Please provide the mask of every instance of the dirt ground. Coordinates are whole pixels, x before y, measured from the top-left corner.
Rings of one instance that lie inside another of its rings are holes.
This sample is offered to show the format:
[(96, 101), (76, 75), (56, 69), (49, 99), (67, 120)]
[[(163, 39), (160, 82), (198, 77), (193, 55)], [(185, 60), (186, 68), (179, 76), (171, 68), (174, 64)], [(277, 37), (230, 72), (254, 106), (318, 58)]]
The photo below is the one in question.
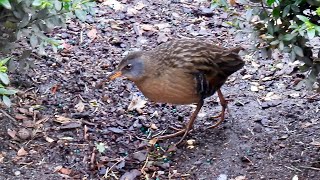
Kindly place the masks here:
[[(9, 109), (2, 108), (0, 115), (1, 119), (0, 134), (0, 179), (61, 179), (65, 178), (78, 179), (148, 179), (216, 179), (220, 180), (269, 179), (318, 180), (320, 176), (320, 97), (303, 87), (297, 88), (294, 84), (298, 77), (304, 76), (293, 72), (298, 65), (281, 56), (273, 60), (260, 59), (255, 62), (250, 54), (242, 56), (247, 63), (244, 68), (230, 77), (222, 89), (226, 97), (231, 99), (226, 121), (217, 128), (206, 130), (205, 127), (213, 123), (211, 117), (219, 113), (221, 108), (215, 95), (207, 99), (198, 117), (193, 131), (187, 137), (185, 143), (174, 152), (167, 152), (170, 144), (180, 140), (175, 138), (149, 145), (149, 141), (152, 137), (161, 133), (171, 133), (169, 126), (183, 127), (194, 109), (195, 105), (179, 106), (155, 103), (147, 100), (130, 81), (120, 79), (106, 84), (103, 89), (95, 88), (96, 84), (114, 69), (123, 56), (129, 52), (140, 49), (147, 50), (173, 38), (194, 37), (203, 37), (225, 47), (232, 47), (238, 44), (248, 44), (245, 40), (235, 42), (233, 34), (229, 32), (230, 27), (225, 23), (230, 19), (224, 11), (210, 9), (210, 3), (205, 1), (181, 0), (161, 1), (141, 0), (106, 1), (99, 4), (96, 17), (88, 17), (88, 22), (70, 21), (66, 29), (56, 29), (52, 36), (65, 40), (65, 49), (57, 54), (51, 53), (43, 57), (33, 54), (30, 60), (35, 61), (35, 68), (25, 74), (11, 73), (12, 85), (21, 91), (13, 98), (13, 107)], [(137, 104), (132, 111), (128, 110), (134, 96)]]

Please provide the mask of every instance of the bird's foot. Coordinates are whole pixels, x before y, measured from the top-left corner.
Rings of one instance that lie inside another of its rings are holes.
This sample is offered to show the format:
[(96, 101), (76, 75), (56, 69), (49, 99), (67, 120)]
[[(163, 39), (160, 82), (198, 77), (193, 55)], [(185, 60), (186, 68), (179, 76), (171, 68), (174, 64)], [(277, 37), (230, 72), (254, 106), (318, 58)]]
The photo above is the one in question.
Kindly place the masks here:
[(178, 142), (173, 145), (178, 146), (185, 138), (188, 133), (192, 131), (190, 128), (179, 129), (174, 127), (170, 127), (170, 128), (176, 130), (174, 131), (178, 131), (177, 132), (170, 134), (165, 135), (156, 137), (158, 140), (162, 140), (171, 138), (179, 136), (183, 135), (182, 136)]

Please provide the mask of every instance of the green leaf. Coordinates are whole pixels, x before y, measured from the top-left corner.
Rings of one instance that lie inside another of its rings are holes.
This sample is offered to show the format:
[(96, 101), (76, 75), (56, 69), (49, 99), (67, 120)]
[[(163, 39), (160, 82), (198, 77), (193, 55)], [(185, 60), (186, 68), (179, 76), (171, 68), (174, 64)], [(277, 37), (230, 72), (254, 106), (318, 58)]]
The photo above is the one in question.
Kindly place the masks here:
[(293, 34), (288, 34), (284, 35), (283, 40), (286, 41), (290, 41), (295, 37), (296, 37), (297, 34), (295, 33)]
[(0, 80), (4, 83), (2, 84), (8, 85), (10, 82), (7, 74), (2, 72), (0, 72)]
[(307, 34), (309, 39), (313, 39), (315, 36), (315, 29), (309, 29), (311, 30), (307, 30)]
[(76, 9), (75, 12), (76, 17), (80, 19), (80, 20), (84, 22), (85, 20), (86, 22), (86, 18), (87, 12), (84, 11), (79, 9)]
[(12, 57), (10, 57), (0, 60), (0, 66), (2, 66), (8, 62), (11, 58)]
[(293, 51), (294, 49), (295, 54), (296, 54), (301, 57), (304, 57), (303, 50), (298, 46), (294, 46)]
[(36, 35), (32, 34), (30, 38), (30, 44), (32, 48), (35, 48), (38, 44), (38, 39)]
[(279, 7), (275, 8), (272, 12), (273, 16), (276, 18), (280, 17), (280, 8)]
[(283, 9), (282, 16), (283, 18), (287, 16), (289, 14), (291, 6), (289, 5), (288, 5)]
[(269, 43), (272, 45), (276, 45), (280, 43), (280, 41), (278, 40), (276, 40)]
[(10, 98), (4, 95), (3, 95), (2, 99), (4, 104), (8, 107), (11, 107), (11, 102)]
[(55, 9), (58, 11), (60, 11), (62, 8), (62, 2), (61, 2), (57, 0), (54, 2)]
[(15, 90), (9, 90), (4, 88), (0, 88), (0, 94), (3, 95), (12, 95), (16, 93), (18, 92)]
[(104, 143), (99, 142), (101, 143), (97, 144), (96, 143), (96, 147), (99, 152), (102, 153), (106, 150), (106, 148), (104, 144)]
[(304, 22), (308, 22), (309, 20), (306, 16), (300, 15), (295, 16), (300, 20)]
[(10, 3), (9, 0), (0, 0), (0, 5), (7, 9), (10, 9), (11, 11), (12, 8)]
[(296, 54), (293, 49), (290, 54), (290, 59), (293, 61), (297, 60), (296, 59)]
[(276, 1), (274, 0), (267, 0), (267, 5), (270, 6)]
[(296, 5), (291, 5), (291, 9), (295, 12), (300, 12), (300, 8)]
[(32, 4), (33, 6), (37, 7), (42, 5), (42, 0), (34, 0)]
[(280, 41), (279, 44), (279, 46), (278, 46), (281, 52), (282, 51), (284, 50), (284, 45), (283, 41)]

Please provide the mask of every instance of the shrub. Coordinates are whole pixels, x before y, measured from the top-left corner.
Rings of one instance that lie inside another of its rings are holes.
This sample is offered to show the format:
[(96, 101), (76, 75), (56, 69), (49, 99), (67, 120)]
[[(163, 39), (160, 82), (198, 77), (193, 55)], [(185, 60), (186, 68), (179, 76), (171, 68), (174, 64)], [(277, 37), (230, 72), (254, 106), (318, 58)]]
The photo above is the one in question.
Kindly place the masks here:
[[(249, 32), (252, 36), (255, 42), (254, 47), (262, 50), (256, 54), (259, 55), (264, 55), (271, 56), (271, 50), (277, 49), (284, 53), (288, 53), (291, 59), (303, 62), (303, 64), (300, 68), (301, 71), (306, 73), (307, 77), (303, 82), (307, 84), (310, 87), (316, 83), (320, 84), (320, 79), (317, 78), (320, 71), (320, 53), (314, 55), (313, 48), (310, 44), (310, 41), (320, 36), (320, 0), (238, 0), (237, 2), (245, 9), (245, 13), (242, 15), (231, 10), (226, 0), (213, 0), (213, 6), (221, 6), (235, 17), (231, 24), (242, 31)], [(235, 2), (230, 0), (231, 4), (235, 4)], [(318, 92), (320, 89), (318, 85)]]
[[(48, 37), (45, 33), (49, 32), (56, 27), (65, 27), (67, 19), (71, 18), (75, 16), (82, 21), (85, 21), (88, 14), (94, 14), (95, 1), (89, 0), (0, 0), (0, 55), (7, 56), (11, 51), (17, 49), (19, 40), (27, 41), (30, 46), (24, 48), (20, 58), (19, 65), (21, 71), (29, 68), (31, 62), (25, 60), (29, 56), (32, 50), (36, 50), (41, 56), (46, 54), (45, 48), (50, 45), (55, 53), (62, 47), (62, 41)], [(9, 79), (8, 79), (6, 63), (10, 58), (0, 60), (0, 96), (2, 96), (2, 100), (8, 107), (11, 104), (8, 95), (14, 94), (15, 91), (6, 89), (5, 86), (9, 84)]]
[(8, 96), (11, 95), (15, 94), (16, 92), (15, 90), (11, 90), (6, 88), (6, 87), (9, 83), (10, 82), (7, 74), (7, 69), (6, 65), (9, 60), (10, 60), (10, 56), (9, 58), (1, 59), (0, 62), (0, 95), (3, 103), (8, 107), (9, 107), (11, 106), (11, 102)]

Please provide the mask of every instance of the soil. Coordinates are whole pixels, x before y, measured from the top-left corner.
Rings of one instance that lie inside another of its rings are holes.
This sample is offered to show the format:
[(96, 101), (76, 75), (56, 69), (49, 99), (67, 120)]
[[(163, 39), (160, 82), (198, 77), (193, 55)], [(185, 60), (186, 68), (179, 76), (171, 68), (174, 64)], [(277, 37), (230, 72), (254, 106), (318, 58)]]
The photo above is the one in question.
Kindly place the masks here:
[[(176, 105), (154, 103), (146, 100), (132, 82), (121, 78), (107, 83), (102, 89), (96, 88), (97, 84), (113, 70), (125, 54), (138, 49), (147, 50), (171, 39), (187, 37), (203, 37), (221, 46), (233, 47), (237, 44), (247, 44), (246, 37), (241, 41), (235, 41), (230, 27), (226, 22), (230, 20), (227, 14), (221, 10), (208, 8), (211, 4), (206, 1), (179, 0), (163, 1), (136, 0), (130, 1), (107, 1), (98, 4), (96, 17), (88, 16), (87, 22), (83, 23), (76, 20), (69, 21), (66, 29), (57, 29), (50, 35), (64, 40), (64, 50), (54, 53), (48, 48), (48, 55), (40, 57), (34, 53), (28, 60), (35, 61), (35, 67), (24, 74), (11, 73), (12, 85), (20, 91), (13, 99), (13, 106), (9, 109), (2, 108), (0, 115), (2, 125), (0, 129), (0, 179), (108, 179), (216, 179), (220, 180), (233, 179), (283, 179), (316, 180), (320, 178), (320, 97), (303, 87), (294, 86), (302, 75), (294, 72), (298, 65), (280, 55), (270, 60), (262, 59), (254, 60), (251, 54), (243, 55), (246, 64), (244, 68), (231, 76), (221, 90), (230, 101), (226, 121), (214, 129), (205, 129), (215, 121), (211, 117), (219, 113), (221, 107), (216, 95), (206, 99), (205, 104), (197, 118), (194, 129), (187, 137), (183, 144), (174, 151), (168, 152), (170, 144), (178, 141), (179, 137), (157, 142), (153, 145), (148, 144), (154, 135), (173, 132), (169, 127), (183, 128), (196, 105)], [(138, 103), (132, 110), (128, 110), (132, 101)]]

